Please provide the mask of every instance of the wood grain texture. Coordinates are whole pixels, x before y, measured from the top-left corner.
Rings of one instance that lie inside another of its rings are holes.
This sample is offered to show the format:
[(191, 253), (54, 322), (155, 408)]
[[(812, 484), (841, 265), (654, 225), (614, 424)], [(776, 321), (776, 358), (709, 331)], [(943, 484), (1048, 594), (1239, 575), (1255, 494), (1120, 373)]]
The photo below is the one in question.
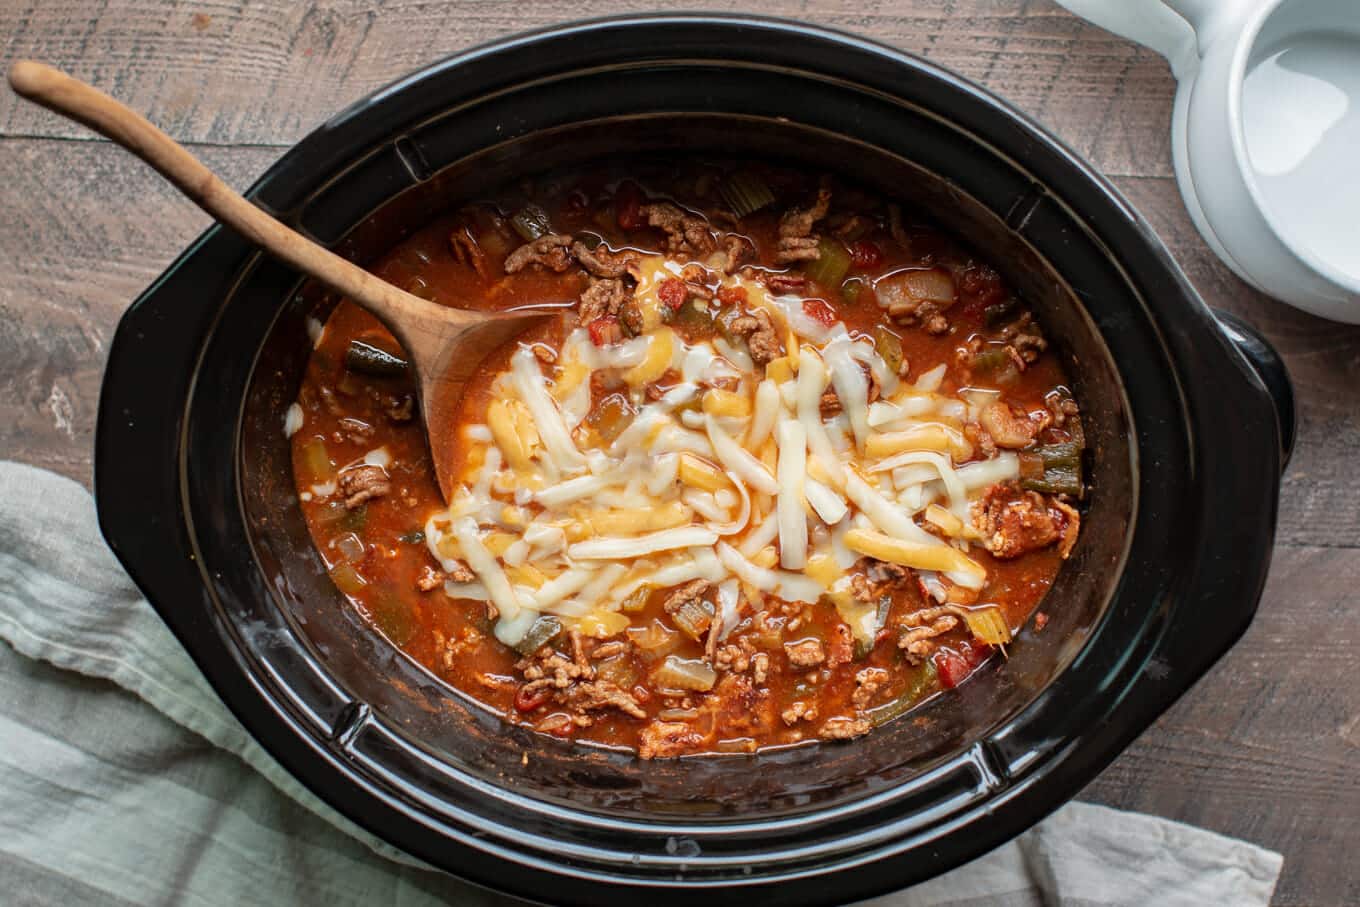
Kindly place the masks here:
[[(1167, 140), (1174, 83), (1159, 57), (1079, 22), (1047, 0), (777, 0), (764, 10), (849, 30), (926, 57), (981, 82), (1019, 106), (1104, 170), (1157, 230), (1208, 303), (1241, 314), (1261, 329), (1283, 354), (1294, 377), (1301, 418), (1299, 441), (1282, 489), (1279, 536), (1271, 576), (1257, 619), (1240, 644), (1084, 793), (1087, 798), (1175, 818), (1261, 843), (1286, 855), (1276, 904), (1314, 907), (1360, 903), (1353, 851), (1360, 834), (1360, 657), (1360, 611), (1351, 600), (1360, 580), (1360, 485), (1349, 470), (1360, 441), (1360, 412), (1353, 389), (1360, 383), (1360, 331), (1302, 315), (1250, 291), (1208, 251), (1190, 224), (1172, 180)], [(320, 0), (20, 0), (0, 8), (0, 63), (31, 56), (66, 68), (134, 106), (194, 150), (238, 189), (247, 185), (287, 146), (335, 111), (402, 74), (481, 41), (570, 18), (573, 7), (548, 3)], [(0, 93), (0, 192), (6, 214), (0, 236), (0, 452), (89, 481), (93, 422), (104, 352), (120, 312), (208, 222), (136, 162), (53, 117)], [(605, 0), (592, 13), (636, 12), (656, 7), (637, 0)]]

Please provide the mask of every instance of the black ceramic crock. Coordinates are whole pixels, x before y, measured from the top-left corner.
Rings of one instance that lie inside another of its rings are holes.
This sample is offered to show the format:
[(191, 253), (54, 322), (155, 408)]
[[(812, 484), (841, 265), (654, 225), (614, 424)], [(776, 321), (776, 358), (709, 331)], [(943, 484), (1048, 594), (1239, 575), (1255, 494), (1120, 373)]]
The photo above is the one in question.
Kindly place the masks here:
[(363, 261), (436, 212), (515, 176), (612, 154), (665, 150), (765, 155), (841, 172), (930, 214), (990, 257), (1036, 309), (1075, 382), (1089, 431), (1091, 492), (1080, 543), (1042, 607), (1051, 618), (1041, 634), (1026, 627), (1009, 653), (948, 696), (859, 740), (763, 754), (647, 762), (510, 728), (435, 679), (366, 627), (331, 587), (297, 510), (282, 425), (310, 348), (305, 324), (334, 302), (224, 228), (209, 229), (126, 313), (111, 349), (98, 422), (96, 484), (101, 527), (116, 553), (230, 708), (273, 755), (324, 800), (380, 836), (435, 865), (489, 887), (555, 903), (683, 903), (701, 894), (710, 901), (844, 902), (923, 880), (1003, 843), (1072, 797), (1217, 660), (1246, 629), (1258, 602), (1272, 547), (1279, 477), (1294, 434), (1290, 383), (1276, 355), (1245, 323), (1215, 320), (1138, 214), (1097, 173), (1005, 103), (933, 65), (861, 39), (791, 23), (745, 18), (670, 16), (591, 22), (506, 40), (434, 65), (346, 109), (290, 151), (251, 189), (252, 199), (287, 222)]

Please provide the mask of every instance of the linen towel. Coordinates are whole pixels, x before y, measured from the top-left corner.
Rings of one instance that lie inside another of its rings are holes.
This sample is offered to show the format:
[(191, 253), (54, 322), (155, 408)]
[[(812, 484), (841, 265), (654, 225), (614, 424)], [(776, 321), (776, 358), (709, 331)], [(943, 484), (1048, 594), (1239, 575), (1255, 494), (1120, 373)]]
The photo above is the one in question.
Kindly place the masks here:
[[(99, 536), (91, 497), (80, 485), (50, 472), (0, 460), (0, 888), (0, 901), (25, 904), (358, 905), (504, 905), (520, 903), (445, 875), (368, 834), (311, 795), (244, 732), (119, 566)], [(1282, 862), (1281, 856), (1258, 846), (1159, 818), (1073, 802), (1015, 840), (966, 866), (924, 884), (865, 902), (876, 907), (960, 907), (966, 905), (1105, 907), (1109, 905), (1268, 905)]]

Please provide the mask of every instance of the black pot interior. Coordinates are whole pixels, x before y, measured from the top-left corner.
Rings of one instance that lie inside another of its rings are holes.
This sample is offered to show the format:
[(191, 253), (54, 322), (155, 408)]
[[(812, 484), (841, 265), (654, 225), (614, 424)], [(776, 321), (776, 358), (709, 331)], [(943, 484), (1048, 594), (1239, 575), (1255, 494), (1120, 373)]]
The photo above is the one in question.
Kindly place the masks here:
[[(310, 541), (292, 486), (289, 448), (281, 428), (310, 350), (305, 320), (325, 317), (335, 300), (313, 284), (293, 285), (282, 268), (271, 267), (277, 316), (258, 354), (241, 415), (238, 448), (239, 485), (255, 560), (276, 606), (309, 649), (282, 661), (317, 660), (321, 672), (273, 666), (268, 669), (300, 701), (351, 702), (334, 714), (317, 706), (316, 718), (345, 747), (361, 724), (380, 724), (394, 735), (368, 735), (374, 759), (404, 765), (396, 774), (426, 797), (455, 796), (447, 773), (466, 774), (541, 800), (586, 810), (674, 821), (768, 817), (845, 803), (929, 772), (1018, 714), (1069, 665), (1101, 619), (1122, 568), (1135, 504), (1136, 468), (1129, 441), (1133, 431), (1121, 381), (1107, 346), (1065, 280), (1019, 233), (1046, 191), (1017, 180), (978, 145), (958, 139), (933, 143), (933, 159), (911, 161), (835, 132), (749, 114), (641, 114), (598, 118), (535, 132), (459, 158), (432, 174), (423, 149), (399, 140), (394, 153), (357, 165), (306, 203), (299, 224), (360, 262), (373, 259), (433, 215), (494, 193), (487, 188), (526, 176), (616, 155), (674, 153), (779, 158), (817, 170), (827, 170), (927, 214), (990, 261), (1033, 307), (1070, 377), (1086, 421), (1090, 493), (1079, 543), (1040, 608), (1050, 618), (1042, 633), (1026, 627), (1003, 662), (996, 660), (957, 690), (854, 742), (805, 746), (760, 754), (645, 762), (621, 752), (568, 743), (507, 725), (411, 661), (361, 620), (333, 586)], [(970, 185), (991, 186), (984, 200), (958, 188), (964, 172)], [(394, 743), (394, 738), (416, 744), (417, 755)]]

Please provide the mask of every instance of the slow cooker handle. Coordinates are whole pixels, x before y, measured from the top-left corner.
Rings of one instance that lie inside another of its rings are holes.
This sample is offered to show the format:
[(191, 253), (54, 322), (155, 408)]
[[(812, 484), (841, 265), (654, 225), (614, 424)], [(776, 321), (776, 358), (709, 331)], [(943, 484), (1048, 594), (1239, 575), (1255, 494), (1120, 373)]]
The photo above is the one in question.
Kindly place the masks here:
[(1263, 383), (1271, 398), (1275, 408), (1279, 426), (1281, 450), (1281, 472), (1287, 466), (1294, 446), (1297, 430), (1297, 417), (1292, 383), (1282, 358), (1274, 348), (1259, 331), (1237, 315), (1213, 308), (1212, 312), (1226, 335), (1251, 366)]

